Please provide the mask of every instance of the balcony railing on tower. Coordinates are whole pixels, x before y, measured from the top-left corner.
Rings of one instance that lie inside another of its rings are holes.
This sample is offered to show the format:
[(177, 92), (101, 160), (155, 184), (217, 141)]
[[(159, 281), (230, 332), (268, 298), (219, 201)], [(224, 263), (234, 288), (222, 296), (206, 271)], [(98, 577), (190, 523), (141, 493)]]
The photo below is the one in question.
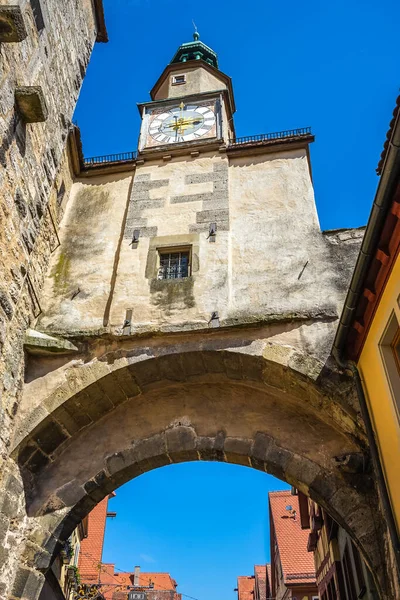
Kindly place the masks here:
[[(261, 145), (266, 142), (277, 142), (284, 140), (294, 139), (308, 137), (312, 136), (311, 127), (301, 128), (281, 131), (250, 136), (236, 137), (229, 139), (228, 147), (235, 147), (248, 144), (259, 144)], [(112, 163), (127, 163), (135, 161), (137, 157), (137, 152), (135, 151), (117, 154), (111, 154), (86, 158), (85, 157), (83, 165), (85, 169), (89, 169), (106, 165)]]
[(307, 127), (305, 128), (301, 128), (263, 134), (254, 135), (252, 136), (236, 137), (229, 140), (229, 146), (238, 145), (268, 141), (302, 137), (311, 135), (311, 127)]
[(129, 152), (115, 154), (111, 154), (86, 158), (84, 160), (84, 168), (88, 168), (103, 165), (110, 163), (118, 163), (131, 162), (135, 160), (137, 156), (137, 152), (133, 151)]

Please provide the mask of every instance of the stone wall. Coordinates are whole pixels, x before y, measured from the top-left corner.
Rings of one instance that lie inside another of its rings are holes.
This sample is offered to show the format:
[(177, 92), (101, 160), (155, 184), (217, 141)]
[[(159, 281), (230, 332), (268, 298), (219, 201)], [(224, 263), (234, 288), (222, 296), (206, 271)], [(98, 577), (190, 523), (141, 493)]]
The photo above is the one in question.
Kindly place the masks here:
[[(36, 13), (36, 19), (29, 0), (6, 0), (0, 8), (0, 17), (4, 20), (11, 19), (17, 5), (21, 41), (0, 44), (0, 61), (3, 67), (0, 82), (0, 266), (0, 385), (1, 403), (0, 426), (0, 472), (2, 478), (0, 496), (1, 515), (0, 520), (0, 597), (4, 598), (13, 582), (21, 538), (27, 521), (24, 515), (24, 498), (18, 475), (14, 470), (14, 463), (7, 460), (13, 421), (17, 413), (24, 375), (23, 341), (26, 328), (41, 313), (40, 294), (50, 255), (58, 245), (57, 227), (65, 207), (72, 181), (72, 175), (65, 149), (73, 112), (92, 49), (97, 36), (101, 3), (82, 0), (72, 3), (55, 0), (40, 0), (42, 17)], [(26, 583), (21, 580), (15, 584), (14, 595), (22, 594)], [(18, 105), (16, 91), (23, 87)], [(34, 91), (34, 104), (29, 102)]]

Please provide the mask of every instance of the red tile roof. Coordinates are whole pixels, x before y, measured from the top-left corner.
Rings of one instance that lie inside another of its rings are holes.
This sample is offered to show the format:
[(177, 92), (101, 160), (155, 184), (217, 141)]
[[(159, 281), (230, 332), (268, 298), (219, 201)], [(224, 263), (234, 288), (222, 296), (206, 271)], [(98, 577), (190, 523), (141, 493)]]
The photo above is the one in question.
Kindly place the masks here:
[(254, 596), (255, 580), (254, 576), (238, 576), (238, 600), (254, 600)]
[[(175, 590), (177, 586), (176, 581), (171, 577), (169, 573), (159, 572), (140, 572), (139, 577), (139, 584), (144, 587), (148, 587), (150, 583), (154, 584), (153, 589), (156, 590)], [(116, 572), (114, 575), (117, 581), (127, 585), (133, 585), (134, 576), (134, 572)]]
[[(139, 585), (138, 590), (145, 588), (146, 594), (148, 600), (181, 600), (181, 595), (176, 591), (177, 583), (168, 573), (141, 572), (139, 576)], [(134, 582), (134, 572), (115, 572), (113, 564), (108, 564), (102, 563), (101, 574), (102, 592), (106, 600), (126, 600), (127, 596), (127, 586), (133, 586)], [(153, 587), (149, 589), (149, 583), (153, 583)]]
[(254, 565), (254, 569), (256, 584), (258, 588), (258, 594), (259, 600), (266, 600), (267, 596), (267, 569), (265, 564), (263, 565)]
[[(307, 544), (309, 532), (301, 529), (298, 497), (289, 491), (281, 491), (279, 492), (269, 492), (269, 498), (272, 518), (275, 531), (284, 578), (285, 585), (302, 584), (308, 584), (313, 585), (316, 581), (314, 559), (313, 554), (307, 551)], [(288, 509), (289, 505), (293, 508)]]
[(383, 151), (382, 151), (380, 160), (378, 166), (376, 170), (378, 175), (381, 175), (383, 167), (386, 157), (393, 132), (396, 121), (400, 108), (400, 94), (396, 101), (396, 106), (393, 112), (393, 117), (390, 123), (389, 129), (387, 133)]

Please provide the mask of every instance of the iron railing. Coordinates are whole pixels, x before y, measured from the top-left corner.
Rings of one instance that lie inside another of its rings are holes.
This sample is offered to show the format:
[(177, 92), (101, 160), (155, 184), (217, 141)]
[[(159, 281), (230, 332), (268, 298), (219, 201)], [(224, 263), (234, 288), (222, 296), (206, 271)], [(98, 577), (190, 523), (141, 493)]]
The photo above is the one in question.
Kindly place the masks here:
[(306, 128), (301, 128), (270, 133), (241, 137), (237, 137), (229, 140), (229, 145), (238, 145), (242, 144), (275, 140), (311, 135), (311, 127), (304, 127)]
[[(276, 132), (242, 137), (237, 137), (229, 140), (229, 145), (233, 146), (252, 143), (285, 139), (312, 135), (311, 134), (311, 127), (304, 127), (306, 128), (301, 128)], [(137, 157), (137, 152), (134, 151), (122, 153), (105, 155), (87, 158), (84, 159), (84, 168), (89, 168), (103, 165), (111, 163), (121, 163), (134, 161)]]
[(116, 154), (112, 154), (93, 157), (87, 158), (84, 159), (84, 167), (89, 168), (94, 166), (98, 166), (110, 163), (123, 162), (128, 162), (132, 161), (136, 159), (137, 153), (132, 151), (133, 152), (128, 152)]

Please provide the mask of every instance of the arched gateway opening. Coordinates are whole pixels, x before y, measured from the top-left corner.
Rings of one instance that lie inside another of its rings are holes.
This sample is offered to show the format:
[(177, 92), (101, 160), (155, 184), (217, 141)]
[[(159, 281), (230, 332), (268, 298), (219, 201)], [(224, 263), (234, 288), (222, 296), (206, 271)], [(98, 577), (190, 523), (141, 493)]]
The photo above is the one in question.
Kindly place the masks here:
[(144, 472), (175, 462), (201, 460), (230, 462), (265, 471), (295, 486), (321, 505), (350, 533), (375, 577), (382, 599), (390, 598), (388, 567), (385, 561), (385, 529), (368, 460), (365, 436), (359, 419), (351, 382), (310, 357), (288, 347), (236, 339), (214, 340), (210, 334), (206, 341), (200, 337), (195, 348), (183, 339), (177, 339), (167, 350), (164, 342), (162, 354), (155, 338), (145, 349), (129, 343), (92, 350), (98, 356), (87, 362), (59, 360), (56, 368), (50, 367), (45, 358), (37, 359), (33, 380), (28, 384), (13, 454), (23, 474), (30, 534), (21, 555), (20, 580), (39, 587), (61, 543), (94, 505), (119, 486)]

